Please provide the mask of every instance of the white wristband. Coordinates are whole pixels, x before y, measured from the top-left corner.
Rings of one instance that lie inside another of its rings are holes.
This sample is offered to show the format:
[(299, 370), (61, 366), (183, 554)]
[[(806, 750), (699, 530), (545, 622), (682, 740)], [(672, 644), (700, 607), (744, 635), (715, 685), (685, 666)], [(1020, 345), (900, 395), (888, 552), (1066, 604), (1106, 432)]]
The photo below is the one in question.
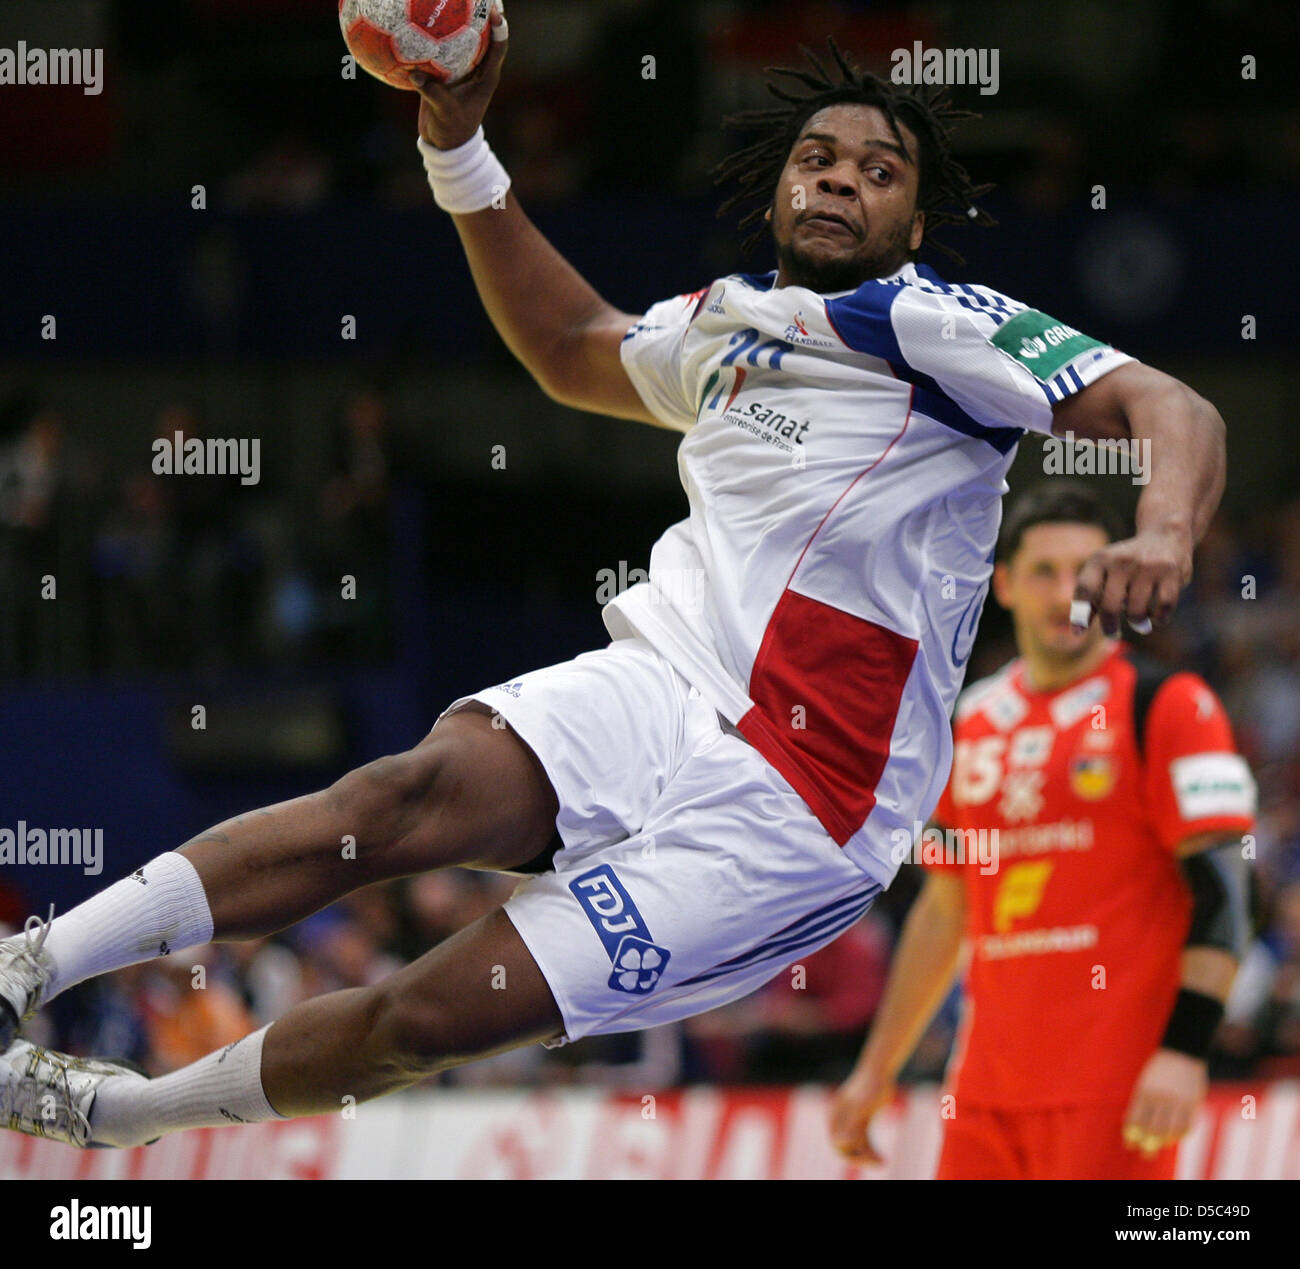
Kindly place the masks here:
[(419, 137), (417, 143), (436, 203), (443, 210), (453, 213), (466, 213), (478, 211), (494, 205), (502, 206), (505, 192), (510, 188), (510, 178), (486, 141), (481, 125), (474, 135), (462, 145), (450, 150), (441, 150)]

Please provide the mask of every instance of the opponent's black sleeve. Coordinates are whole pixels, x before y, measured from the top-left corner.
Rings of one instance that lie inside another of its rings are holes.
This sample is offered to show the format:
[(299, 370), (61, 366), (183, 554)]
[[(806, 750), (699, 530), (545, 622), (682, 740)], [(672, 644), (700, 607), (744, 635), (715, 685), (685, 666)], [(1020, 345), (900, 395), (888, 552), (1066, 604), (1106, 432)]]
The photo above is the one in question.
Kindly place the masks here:
[[(1185, 947), (1214, 947), (1242, 960), (1253, 931), (1253, 872), (1244, 856), (1241, 840), (1225, 841), (1195, 854), (1181, 857), (1179, 863), (1192, 892), (1194, 906)], [(1183, 986), (1180, 990), (1159, 1047), (1179, 1052), (1199, 1060), (1205, 1060), (1226, 1009), (1222, 1000)]]
[(1178, 862), (1191, 890), (1194, 904), (1186, 946), (1219, 948), (1242, 960), (1253, 933), (1254, 879), (1253, 870), (1244, 855), (1241, 839), (1232, 839), (1192, 855), (1180, 857)]

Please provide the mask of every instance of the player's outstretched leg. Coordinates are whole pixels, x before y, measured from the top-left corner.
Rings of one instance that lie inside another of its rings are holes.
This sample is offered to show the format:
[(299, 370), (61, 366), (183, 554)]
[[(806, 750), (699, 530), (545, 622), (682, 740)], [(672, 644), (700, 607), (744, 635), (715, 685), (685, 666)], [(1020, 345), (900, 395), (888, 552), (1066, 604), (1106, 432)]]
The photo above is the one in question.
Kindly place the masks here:
[(151, 1081), (114, 1064), (78, 1060), (17, 1041), (0, 1059), (0, 1125), (77, 1145), (134, 1146), (178, 1130), (328, 1113), (400, 1089), (438, 1070), (562, 1033), (563, 1021), (548, 986), (508, 917), (499, 909), (471, 925), (416, 961), (372, 987), (334, 992), (300, 1004), (269, 1026), (178, 1071)]
[(8, 1046), (20, 1022), (61, 991), (89, 977), (201, 943), (259, 937), (291, 925), (352, 890), (373, 882), (458, 864), (511, 870), (541, 854), (554, 835), (558, 801), (538, 760), (519, 738), (475, 704), (443, 719), (418, 747), (356, 769), (323, 791), (237, 817), (160, 856), (46, 926), (31, 920), (23, 933), (0, 943), (0, 1050)]

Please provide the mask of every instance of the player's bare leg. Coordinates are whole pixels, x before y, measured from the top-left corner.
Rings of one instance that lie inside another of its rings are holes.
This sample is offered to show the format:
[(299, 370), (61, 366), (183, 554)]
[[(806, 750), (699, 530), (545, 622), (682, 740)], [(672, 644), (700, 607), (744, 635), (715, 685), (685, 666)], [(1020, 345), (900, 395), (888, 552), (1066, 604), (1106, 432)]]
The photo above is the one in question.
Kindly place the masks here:
[(527, 1043), (551, 1038), (563, 1032), (563, 1020), (541, 972), (505, 913), (499, 910), (484, 917), (375, 986), (332, 993), (300, 1004), (271, 1026), (263, 1048), (262, 1081), (269, 1102), (282, 1115), (297, 1116), (336, 1110), (349, 1094), (359, 1102), (396, 1090), (437, 1071)]
[(542, 852), (554, 836), (558, 802), (542, 767), (528, 747), (480, 706), (472, 705), (442, 720), (419, 746), (352, 771), (326, 790), (229, 820), (149, 864), (43, 928), (0, 944), (0, 1049), (8, 1043), (20, 1019), (75, 982), (181, 948), (210, 941), (256, 937), (286, 927), (364, 884), (458, 864), (505, 870), (521, 866)]
[(326, 790), (235, 818), (196, 837), (179, 849), (202, 877), (217, 940), (252, 938), (285, 928), (361, 885), (456, 865), (508, 870), (525, 864), (546, 848), (554, 833), (558, 801), (536, 756), (483, 706), (473, 703), (440, 722), (420, 745), (404, 753), (380, 759), (351, 772)]
[(376, 986), (330, 993), (297, 1006), (272, 1025), (164, 1077), (152, 1081), (108, 1064), (82, 1063), (17, 1042), (0, 1060), (0, 1109), (10, 1126), (80, 1145), (135, 1146), (179, 1130), (327, 1113), (401, 1089), (439, 1070), (562, 1033), (563, 1021), (547, 984), (505, 913), (497, 910)]

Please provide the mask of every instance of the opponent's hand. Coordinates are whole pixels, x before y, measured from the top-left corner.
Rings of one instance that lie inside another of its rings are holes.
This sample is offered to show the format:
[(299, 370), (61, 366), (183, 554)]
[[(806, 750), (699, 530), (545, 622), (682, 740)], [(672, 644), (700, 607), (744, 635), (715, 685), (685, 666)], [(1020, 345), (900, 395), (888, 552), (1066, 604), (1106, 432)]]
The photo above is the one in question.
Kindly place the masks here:
[(417, 72), (412, 72), (409, 79), (421, 96), (418, 120), (419, 135), (427, 142), (440, 149), (453, 149), (469, 141), (481, 124), (491, 98), (499, 82), (508, 44), (506, 20), (499, 7), (494, 4), (490, 17), (492, 32), (490, 47), (479, 65), (463, 80), (452, 86), (443, 85)]
[(840, 1153), (859, 1164), (880, 1165), (885, 1161), (870, 1143), (869, 1129), (872, 1118), (883, 1107), (891, 1103), (895, 1094), (895, 1086), (893, 1082), (855, 1071), (836, 1093), (830, 1113), (830, 1132), (833, 1144)]
[(1208, 1081), (1205, 1062), (1179, 1052), (1160, 1048), (1146, 1063), (1136, 1083), (1123, 1126), (1123, 1140), (1128, 1148), (1140, 1151), (1149, 1159), (1165, 1146), (1179, 1140), (1190, 1130), (1206, 1094)]
[(1080, 625), (1084, 604), (1100, 618), (1103, 631), (1109, 638), (1118, 635), (1123, 617), (1136, 626), (1148, 621), (1163, 624), (1172, 616), (1180, 591), (1192, 577), (1192, 542), (1189, 535), (1169, 530), (1149, 530), (1132, 538), (1114, 542), (1091, 556), (1079, 571), (1070, 621)]

